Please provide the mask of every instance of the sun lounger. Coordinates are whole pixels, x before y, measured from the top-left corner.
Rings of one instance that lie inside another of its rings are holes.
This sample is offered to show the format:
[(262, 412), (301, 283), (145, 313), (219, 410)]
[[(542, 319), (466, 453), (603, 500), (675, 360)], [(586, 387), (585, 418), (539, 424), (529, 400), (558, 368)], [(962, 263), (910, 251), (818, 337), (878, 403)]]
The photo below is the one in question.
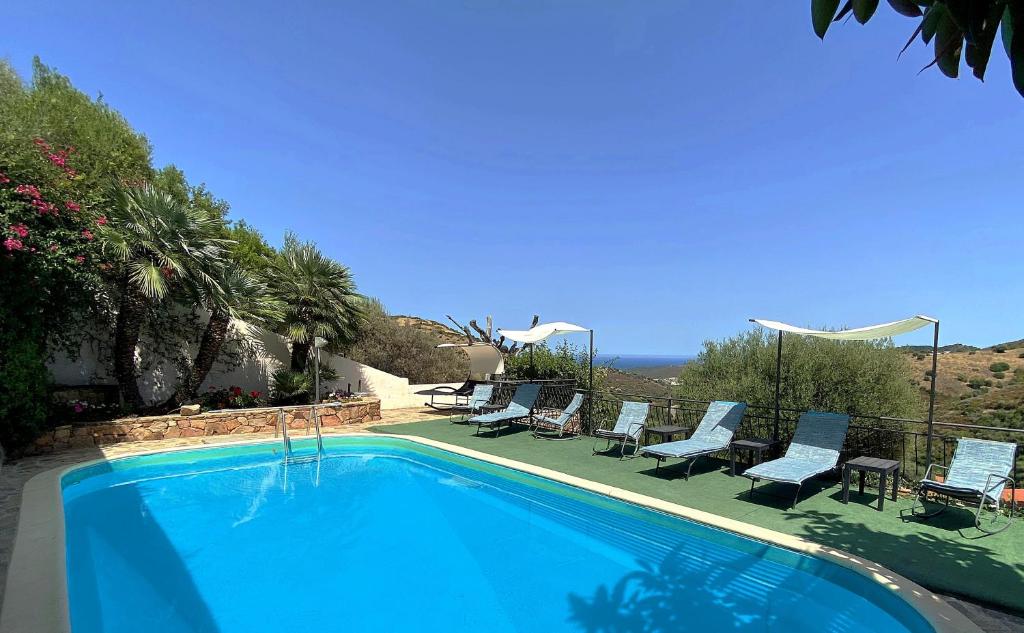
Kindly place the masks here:
[(502, 410), (474, 416), (469, 419), (468, 423), (477, 425), (477, 435), (483, 426), (498, 431), (502, 425), (529, 418), (542, 386), (534, 383), (520, 384), (514, 392), (511, 402)]
[(450, 421), (454, 421), (453, 414), (468, 415), (474, 415), (482, 413), (484, 405), (488, 403), (493, 395), (494, 385), (481, 383), (474, 386), (472, 392), (469, 396), (467, 402), (454, 405), (449, 409)]
[(642, 455), (657, 458), (656, 472), (665, 459), (678, 458), (690, 461), (685, 476), (687, 480), (694, 464), (699, 457), (722, 451), (728, 448), (743, 418), (746, 407), (745, 403), (716, 401), (709, 404), (708, 408), (700, 423), (688, 439), (658, 444), (646, 447), (641, 451)]
[[(576, 393), (569, 403), (557, 417), (534, 415), (532, 419), (533, 433), (536, 438), (554, 439), (554, 434), (557, 430), (557, 437), (562, 438), (567, 428), (573, 420), (578, 418), (578, 413), (584, 401), (584, 394), (580, 393)], [(546, 433), (540, 434), (541, 430), (546, 431)]]
[(631, 442), (633, 446), (632, 456), (636, 455), (646, 427), (646, 422), (649, 412), (649, 403), (624, 401), (620, 410), (616, 423), (612, 429), (599, 429), (594, 432), (594, 438), (606, 439), (606, 448), (601, 451), (597, 450), (596, 443), (592, 454), (604, 453), (611, 450), (613, 442), (618, 442), (620, 459), (624, 458), (626, 446)]
[[(947, 509), (952, 498), (977, 505), (975, 512), (975, 527), (988, 534), (994, 534), (1005, 530), (1011, 524), (1015, 510), (1016, 485), (1010, 475), (1013, 470), (1017, 447), (1014, 443), (975, 439), (960, 438), (949, 468), (934, 463), (929, 465), (911, 510), (912, 515), (926, 519), (938, 515)], [(1003, 491), (1008, 485), (1011, 490), (1010, 513), (1006, 524), (996, 530), (982, 527), (981, 514), (986, 503), (993, 507), (992, 523), (999, 517)], [(924, 505), (929, 493), (945, 498), (945, 504), (935, 511), (927, 512)], [(932, 471), (945, 470), (943, 481), (937, 481)]]
[(760, 479), (782, 483), (791, 483), (797, 486), (792, 506), (796, 505), (803, 482), (817, 475), (836, 468), (849, 426), (849, 416), (844, 414), (813, 412), (805, 412), (800, 416), (795, 433), (784, 457), (756, 465), (746, 470), (743, 475), (752, 479), (750, 493), (752, 497), (754, 485)]

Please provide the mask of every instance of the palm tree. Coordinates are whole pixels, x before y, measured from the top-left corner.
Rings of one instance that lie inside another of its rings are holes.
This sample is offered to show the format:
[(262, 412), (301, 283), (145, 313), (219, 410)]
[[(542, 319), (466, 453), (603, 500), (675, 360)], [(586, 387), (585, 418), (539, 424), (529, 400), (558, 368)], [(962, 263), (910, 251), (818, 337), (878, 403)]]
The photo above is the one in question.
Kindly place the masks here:
[(234, 262), (217, 271), (217, 286), (199, 286), (200, 294), (195, 297), (194, 303), (205, 306), (211, 312), (202, 335), (194, 361), (181, 378), (175, 391), (162, 407), (168, 409), (179, 407), (195, 397), (217, 358), (226, 339), (229, 326), (232, 320), (240, 321), (240, 333), (244, 336), (254, 336), (266, 325), (278, 322), (283, 314), (283, 304), (269, 294), (266, 284)]
[(134, 409), (141, 408), (144, 403), (138, 388), (135, 355), (145, 314), (149, 306), (167, 297), (173, 286), (180, 284), (219, 288), (215, 270), (221, 265), (224, 241), (219, 237), (222, 224), (219, 219), (181, 202), (149, 185), (116, 187), (106, 224), (97, 231), (104, 252), (112, 257), (115, 290), (119, 303), (115, 328), (114, 357), (114, 372), (125, 404)]
[(280, 331), (291, 340), (291, 370), (303, 372), (315, 337), (323, 337), (332, 347), (342, 347), (352, 342), (357, 333), (363, 317), (363, 298), (358, 293), (349, 268), (324, 255), (312, 242), (299, 242), (293, 235), (289, 234), (281, 251), (271, 267), (269, 281), (271, 293), (285, 305)]

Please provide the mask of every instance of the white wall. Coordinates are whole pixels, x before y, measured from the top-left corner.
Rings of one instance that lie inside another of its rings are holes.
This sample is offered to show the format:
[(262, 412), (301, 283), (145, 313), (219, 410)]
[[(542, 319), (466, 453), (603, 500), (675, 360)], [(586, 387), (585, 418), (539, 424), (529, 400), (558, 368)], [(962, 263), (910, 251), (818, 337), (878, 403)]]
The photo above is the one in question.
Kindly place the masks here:
[[(410, 385), (408, 379), (390, 374), (341, 356), (323, 353), (321, 357), (322, 364), (331, 366), (338, 375), (338, 380), (321, 385), (327, 390), (346, 390), (350, 384), (353, 391), (363, 391), (381, 399), (381, 409), (420, 407), (430, 398), (414, 394), (435, 385)], [(272, 333), (263, 333), (253, 337), (255, 354), (244, 355), (241, 365), (231, 367), (220, 360), (215, 364), (201, 387), (200, 393), (211, 387), (222, 388), (237, 386), (247, 392), (254, 391), (268, 393), (272, 374), (280, 367), (287, 366), (290, 356), (288, 342), (282, 337)], [(109, 356), (110, 342), (99, 338), (83, 343), (76, 359), (59, 352), (49, 365), (56, 384), (64, 386), (91, 385), (117, 385), (105, 358)], [(151, 358), (147, 353), (147, 341), (141, 341), (137, 355), (140, 365), (148, 368), (141, 373), (139, 381), (140, 391), (148, 404), (161, 402), (172, 393), (177, 384), (177, 369), (172, 361)], [(231, 326), (236, 330), (247, 327), (243, 322), (233, 322)], [(195, 348), (187, 351), (190, 358), (194, 358)]]

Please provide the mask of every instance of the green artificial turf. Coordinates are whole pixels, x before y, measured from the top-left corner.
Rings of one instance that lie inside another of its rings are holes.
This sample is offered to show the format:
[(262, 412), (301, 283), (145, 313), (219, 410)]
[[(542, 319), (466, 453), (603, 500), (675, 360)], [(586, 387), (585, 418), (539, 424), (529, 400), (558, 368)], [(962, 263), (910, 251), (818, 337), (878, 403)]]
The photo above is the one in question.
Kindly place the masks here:
[(903, 520), (911, 505), (911, 498), (887, 499), (882, 513), (876, 510), (876, 491), (858, 495), (854, 481), (848, 506), (841, 503), (841, 485), (824, 477), (806, 484), (796, 509), (788, 509), (795, 487), (759, 482), (752, 500), (748, 498), (749, 478), (729, 476), (727, 460), (703, 460), (695, 466), (689, 482), (684, 480), (682, 468), (664, 465), (656, 476), (654, 459), (642, 458), (619, 460), (617, 456), (592, 456), (593, 439), (587, 438), (558, 441), (537, 440), (523, 429), (507, 431), (497, 438), (492, 434), (474, 435), (474, 428), (440, 419), (371, 428), (377, 433), (415, 435), (529, 463), (658, 498), (777, 531), (795, 535), (875, 561), (931, 589), (1024, 612), (1024, 522), (1017, 522), (1002, 534), (978, 538), (981, 534), (973, 525), (973, 517), (965, 510), (952, 510), (925, 523), (918, 520)]

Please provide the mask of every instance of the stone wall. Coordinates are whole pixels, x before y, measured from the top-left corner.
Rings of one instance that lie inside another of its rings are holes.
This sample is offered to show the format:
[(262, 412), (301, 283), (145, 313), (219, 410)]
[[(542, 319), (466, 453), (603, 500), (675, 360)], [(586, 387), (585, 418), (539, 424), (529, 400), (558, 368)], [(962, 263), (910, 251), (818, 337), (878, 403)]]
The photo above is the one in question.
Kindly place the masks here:
[[(39, 438), (26, 450), (27, 454), (41, 454), (73, 448), (103, 446), (122, 442), (231, 434), (274, 433), (278, 420), (280, 408), (258, 408), (199, 414), (191, 416), (175, 415), (129, 418), (91, 424), (59, 426)], [(380, 399), (364, 398), (358, 401), (320, 405), (318, 411), (322, 427), (333, 427), (380, 420)], [(284, 408), (285, 420), (289, 429), (305, 429), (310, 413), (310, 406)]]

